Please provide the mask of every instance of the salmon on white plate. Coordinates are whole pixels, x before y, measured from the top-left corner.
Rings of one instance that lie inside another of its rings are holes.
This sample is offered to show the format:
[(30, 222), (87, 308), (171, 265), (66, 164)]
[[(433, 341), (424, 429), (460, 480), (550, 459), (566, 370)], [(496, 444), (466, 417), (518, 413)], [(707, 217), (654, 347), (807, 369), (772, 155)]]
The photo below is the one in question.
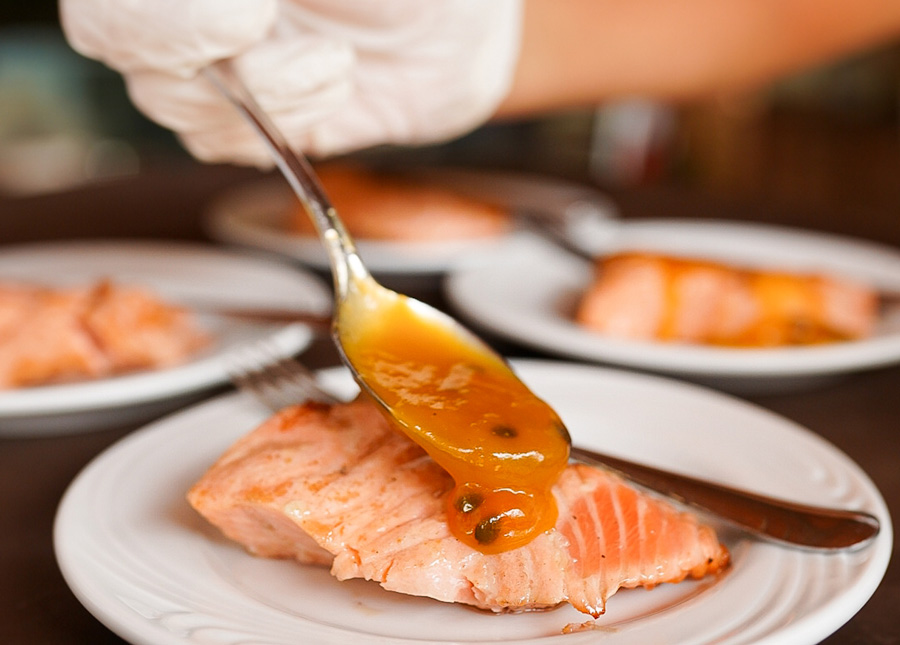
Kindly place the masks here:
[(564, 469), (552, 490), (559, 511), (555, 526), (520, 546), (496, 552), (488, 547), (495, 533), (502, 532), (502, 523), (483, 527), (485, 548), (473, 547), (454, 536), (448, 522), (448, 508), (464, 512), (478, 505), (479, 499), (451, 499), (455, 481), (416, 444), (390, 425), (372, 402), (362, 396), (351, 402), (334, 404), (308, 403), (283, 409), (232, 445), (189, 491), (187, 500), (206, 519), (256, 557), (292, 558), (306, 564), (330, 566), (332, 575), (341, 580), (360, 578), (374, 581), (390, 591), (467, 605), (499, 613), (547, 609), (566, 603), (595, 618), (604, 613), (607, 599), (622, 588), (647, 587), (715, 574), (727, 568), (730, 555), (713, 530), (693, 515), (659, 498), (636, 490), (616, 475), (598, 467), (572, 463)]
[(189, 311), (166, 302), (149, 288), (102, 279), (74, 286), (55, 286), (11, 281), (0, 284), (0, 390), (48, 384), (98, 379), (140, 370), (167, 368), (182, 363), (211, 342), (211, 338)]
[(774, 269), (754, 269), (715, 261), (631, 250), (596, 258), (594, 278), (580, 299), (574, 319), (587, 329), (607, 336), (632, 340), (753, 348), (813, 345), (863, 339), (871, 336), (878, 320), (879, 294), (874, 288), (857, 280), (819, 272), (797, 272)]

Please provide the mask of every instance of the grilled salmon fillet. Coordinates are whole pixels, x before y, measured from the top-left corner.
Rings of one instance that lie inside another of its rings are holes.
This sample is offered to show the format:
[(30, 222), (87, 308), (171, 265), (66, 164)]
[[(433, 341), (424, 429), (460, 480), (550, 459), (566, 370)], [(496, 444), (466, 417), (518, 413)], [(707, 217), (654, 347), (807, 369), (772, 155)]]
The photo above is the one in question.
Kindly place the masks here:
[(179, 363), (209, 342), (208, 336), (197, 324), (188, 312), (165, 303), (146, 289), (101, 281), (85, 286), (58, 288), (20, 283), (0, 285), (0, 389), (99, 378), (141, 369), (166, 367)]
[(566, 602), (595, 618), (604, 612), (607, 599), (621, 588), (655, 585), (715, 573), (727, 565), (729, 554), (712, 529), (699, 523), (696, 517), (661, 500), (636, 491), (617, 476), (597, 467), (575, 464), (565, 469), (554, 490), (560, 512), (556, 527), (518, 549), (486, 555), (462, 543), (449, 532), (444, 500), (454, 481), (413, 442), (390, 428), (376, 407), (364, 397), (345, 404), (305, 404), (284, 409), (230, 447), (187, 494), (190, 504), (206, 519), (254, 555), (328, 565), (338, 579), (362, 578), (375, 581), (391, 591), (469, 605), (498, 612), (550, 608)]
[(670, 257), (658, 254), (632, 252), (616, 254), (598, 259), (593, 282), (581, 298), (575, 319), (588, 328), (606, 335), (637, 340), (675, 341), (733, 346), (762, 347), (810, 344), (862, 338), (871, 334), (877, 320), (878, 295), (875, 290), (854, 281), (817, 274), (802, 274), (744, 269), (709, 261)]

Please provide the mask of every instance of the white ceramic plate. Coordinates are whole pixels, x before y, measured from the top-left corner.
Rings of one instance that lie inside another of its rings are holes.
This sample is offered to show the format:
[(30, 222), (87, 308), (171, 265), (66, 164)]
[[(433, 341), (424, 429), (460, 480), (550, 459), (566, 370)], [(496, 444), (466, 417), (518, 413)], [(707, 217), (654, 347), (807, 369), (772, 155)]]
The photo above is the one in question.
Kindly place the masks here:
[[(316, 270), (329, 270), (328, 258), (318, 238), (289, 233), (288, 221), (292, 209), (296, 207), (296, 199), (283, 179), (255, 183), (226, 193), (211, 206), (206, 226), (214, 238), (224, 242), (272, 252), (298, 261)], [(478, 240), (414, 243), (355, 239), (358, 251), (372, 273), (379, 276), (391, 276), (414, 274), (427, 277), (442, 273), (469, 256), (483, 253), (497, 247), (504, 237)]]
[[(530, 347), (559, 355), (659, 372), (741, 392), (774, 390), (815, 385), (836, 375), (896, 363), (900, 358), (900, 308), (895, 307), (885, 312), (874, 336), (864, 340), (813, 346), (769, 349), (733, 349), (697, 345), (642, 342), (608, 338), (581, 327), (572, 320), (577, 300), (592, 280), (592, 266), (542, 240), (526, 240), (497, 255), (490, 265), (459, 268), (445, 282), (448, 301), (472, 324)], [(708, 221), (670, 220), (612, 222), (594, 239), (580, 239), (579, 243), (597, 253), (628, 249), (642, 249), (709, 258), (751, 266), (827, 272), (862, 279), (886, 291), (900, 292), (900, 253), (892, 248), (835, 236), (764, 225)]]
[[(279, 306), (325, 314), (331, 309), (330, 290), (316, 277), (287, 266), (205, 246), (180, 243), (113, 241), (87, 241), (6, 247), (0, 251), (0, 280), (20, 280), (61, 286), (85, 284), (105, 276), (121, 283), (147, 286), (167, 300), (186, 304), (196, 302), (243, 306)], [(0, 435), (45, 435), (98, 429), (154, 416), (184, 404), (204, 391), (226, 382), (229, 364), (247, 343), (268, 339), (274, 350), (288, 354), (299, 352), (311, 341), (311, 331), (300, 325), (273, 327), (206, 316), (201, 320), (214, 336), (213, 344), (187, 363), (170, 369), (140, 372), (99, 380), (0, 391)]]
[[(326, 254), (317, 238), (295, 235), (288, 232), (288, 218), (298, 203), (284, 180), (276, 178), (242, 186), (223, 194), (210, 208), (206, 223), (211, 235), (221, 241), (270, 251), (296, 260), (317, 270), (327, 270), (329, 266)], [(443, 183), (448, 187), (476, 198), (490, 198), (511, 207), (537, 209), (562, 215), (575, 207), (582, 217), (587, 214), (598, 220), (616, 217), (616, 209), (609, 199), (587, 187), (542, 177), (516, 173), (494, 173), (446, 169), (420, 173), (423, 179)], [(442, 274), (454, 267), (484, 260), (518, 235), (516, 230), (507, 235), (486, 239), (414, 243), (356, 239), (357, 249), (370, 270), (382, 279), (393, 280), (412, 275), (426, 278)]]
[[(64, 577), (78, 598), (100, 620), (131, 643), (151, 645), (234, 643), (368, 645), (443, 643), (637, 643), (717, 644), (759, 643), (794, 645), (818, 642), (852, 617), (880, 584), (892, 551), (892, 529), (885, 503), (865, 473), (840, 452), (819, 437), (776, 415), (729, 397), (686, 384), (592, 366), (532, 361), (513, 364), (524, 380), (559, 411), (578, 444), (803, 502), (860, 508), (877, 514), (884, 528), (874, 542), (860, 550), (827, 555), (783, 548), (717, 527), (734, 560), (731, 568), (721, 577), (616, 593), (593, 631), (560, 636), (562, 627), (588, 619), (569, 607), (531, 614), (489, 615), (460, 606), (387, 592), (365, 581), (337, 582), (326, 569), (255, 558), (223, 538), (188, 506), (184, 494), (223, 451), (267, 416), (266, 410), (241, 392), (222, 397), (158, 422), (125, 438), (94, 460), (71, 485), (59, 507), (54, 534), (56, 553)], [(323, 382), (334, 391), (353, 392), (352, 381), (342, 369), (325, 372)]]

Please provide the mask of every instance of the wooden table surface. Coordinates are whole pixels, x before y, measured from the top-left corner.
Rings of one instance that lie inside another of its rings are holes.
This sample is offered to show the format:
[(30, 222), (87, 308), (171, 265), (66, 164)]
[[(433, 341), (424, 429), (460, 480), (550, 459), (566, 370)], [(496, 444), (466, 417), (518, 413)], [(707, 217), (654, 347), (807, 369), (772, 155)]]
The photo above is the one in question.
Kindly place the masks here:
[[(20, 438), (0, 437), (0, 563), (0, 643), (64, 643), (97, 645), (124, 642), (100, 623), (78, 601), (63, 581), (54, 557), (51, 530), (58, 502), (72, 478), (97, 454), (136, 428), (130, 426), (63, 436)], [(97, 238), (137, 238), (205, 240), (200, 217), (208, 201), (224, 188), (256, 177), (255, 171), (187, 163), (178, 167), (50, 195), (0, 199), (0, 254), (5, 245), (54, 239)], [(900, 512), (900, 462), (897, 418), (900, 366), (859, 373), (810, 391), (760, 395), (747, 398), (814, 431), (846, 453), (868, 473), (882, 493), (894, 517)], [(825, 643), (900, 643), (900, 570), (893, 562), (878, 590), (858, 613)], [(674, 215), (701, 213), (706, 216), (739, 217), (768, 212), (763, 204), (734, 204), (682, 190), (655, 189), (648, 191), (625, 191), (616, 196), (626, 217), (658, 216), (660, 207)], [(337, 358), (328, 342), (315, 345), (305, 358), (313, 367), (334, 364)], [(852, 223), (820, 219), (821, 226), (852, 233)], [(531, 356), (535, 353), (507, 344), (503, 349), (510, 355)]]

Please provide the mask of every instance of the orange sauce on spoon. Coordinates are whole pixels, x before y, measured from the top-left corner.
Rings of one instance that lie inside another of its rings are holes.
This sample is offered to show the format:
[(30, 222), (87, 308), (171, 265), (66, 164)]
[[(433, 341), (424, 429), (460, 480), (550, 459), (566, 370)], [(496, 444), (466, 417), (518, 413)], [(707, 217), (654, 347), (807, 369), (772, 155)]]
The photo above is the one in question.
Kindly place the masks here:
[(457, 538), (484, 553), (496, 553), (519, 547), (556, 525), (557, 510), (551, 489), (568, 462), (570, 441), (567, 430), (553, 409), (529, 390), (497, 355), (466, 342), (452, 331), (415, 309), (416, 301), (388, 291), (392, 296), (370, 294), (369, 303), (379, 314), (354, 316), (352, 311), (338, 311), (343, 319), (338, 336), (343, 350), (372, 392), (389, 408), (388, 417), (454, 478), (455, 486), (448, 497), (447, 510), (450, 529)]

